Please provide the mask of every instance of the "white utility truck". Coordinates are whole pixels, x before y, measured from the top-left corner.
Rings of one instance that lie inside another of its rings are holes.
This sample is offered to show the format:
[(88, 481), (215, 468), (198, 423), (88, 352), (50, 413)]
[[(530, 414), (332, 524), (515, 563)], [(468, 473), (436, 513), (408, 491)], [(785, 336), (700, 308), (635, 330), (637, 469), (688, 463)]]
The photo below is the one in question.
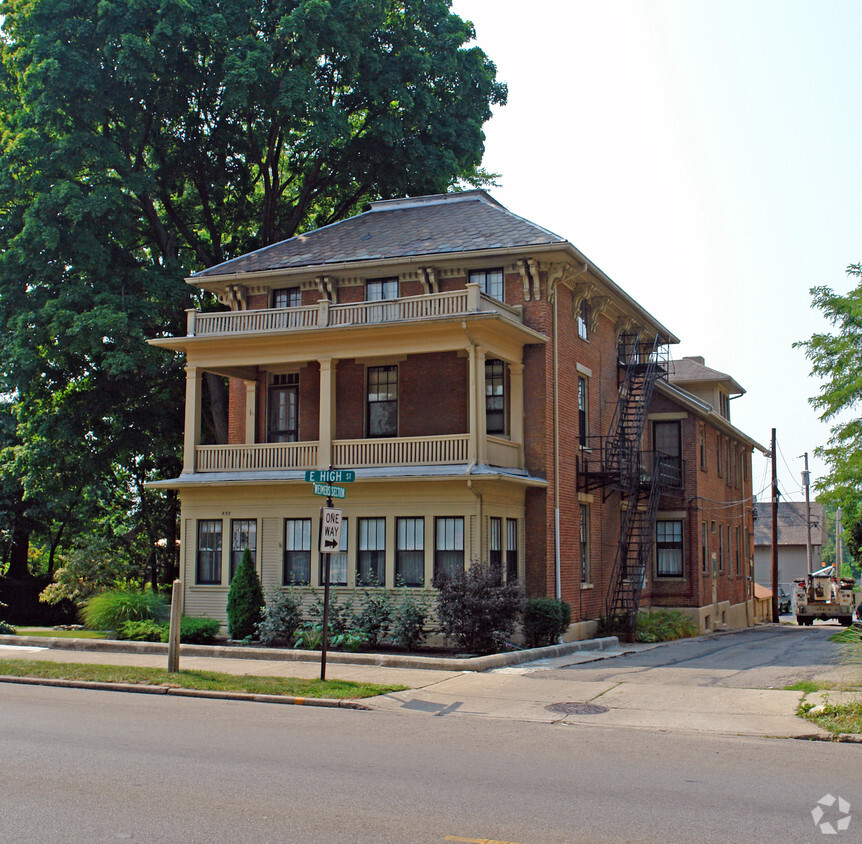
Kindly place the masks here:
[(811, 626), (815, 619), (827, 620), (836, 619), (845, 626), (850, 626), (855, 607), (854, 578), (838, 578), (835, 566), (827, 566), (805, 577), (794, 581), (794, 600), (797, 624)]

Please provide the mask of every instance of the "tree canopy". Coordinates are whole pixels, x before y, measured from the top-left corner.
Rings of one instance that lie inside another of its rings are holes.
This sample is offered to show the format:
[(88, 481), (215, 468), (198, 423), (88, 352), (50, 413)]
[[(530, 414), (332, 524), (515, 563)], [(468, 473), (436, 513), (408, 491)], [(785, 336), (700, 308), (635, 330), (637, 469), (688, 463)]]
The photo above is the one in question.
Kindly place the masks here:
[(176, 474), (181, 446), (182, 362), (146, 345), (146, 338), (182, 332), (183, 310), (195, 303), (183, 276), (360, 210), (371, 199), (445, 191), (461, 182), (482, 183), (483, 125), (507, 95), (488, 57), (472, 42), (473, 26), (451, 13), (447, 0), (3, 0), (0, 39), (0, 396), (10, 399), (16, 438), (0, 455), (0, 474), (19, 483), (24, 499), (48, 505), (45, 524), (66, 525), (100, 487), (100, 508), (137, 502), (147, 478)]
[[(818, 394), (809, 400), (820, 413), (820, 419), (831, 424), (830, 439), (815, 451), (826, 463), (829, 472), (816, 484), (822, 492), (821, 500), (842, 505), (846, 537), (851, 552), (856, 556), (862, 551), (862, 418), (858, 412), (862, 401), (862, 280), (846, 295), (837, 294), (829, 287), (822, 286), (811, 289), (813, 305), (826, 317), (833, 331), (813, 334), (809, 340), (794, 344), (804, 349), (811, 364), (812, 374), (823, 381)], [(862, 279), (862, 264), (853, 264), (846, 269), (849, 275)]]

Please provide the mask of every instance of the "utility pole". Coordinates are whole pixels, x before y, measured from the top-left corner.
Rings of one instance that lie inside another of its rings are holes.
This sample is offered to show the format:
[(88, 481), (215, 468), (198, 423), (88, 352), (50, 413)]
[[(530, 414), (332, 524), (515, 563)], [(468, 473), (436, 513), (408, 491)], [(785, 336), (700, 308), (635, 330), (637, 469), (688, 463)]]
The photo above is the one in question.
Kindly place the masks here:
[(771, 461), (772, 483), (772, 599), (772, 613), (773, 623), (779, 624), (778, 587), (778, 504), (779, 496), (777, 475), (776, 450), (776, 429), (773, 427), (771, 437)]
[(807, 531), (806, 536), (807, 564), (809, 574), (813, 574), (813, 562), (811, 532), (810, 486), (810, 477), (808, 461), (808, 453), (804, 453), (804, 470), (802, 474), (802, 482), (805, 489), (806, 517), (806, 527)]

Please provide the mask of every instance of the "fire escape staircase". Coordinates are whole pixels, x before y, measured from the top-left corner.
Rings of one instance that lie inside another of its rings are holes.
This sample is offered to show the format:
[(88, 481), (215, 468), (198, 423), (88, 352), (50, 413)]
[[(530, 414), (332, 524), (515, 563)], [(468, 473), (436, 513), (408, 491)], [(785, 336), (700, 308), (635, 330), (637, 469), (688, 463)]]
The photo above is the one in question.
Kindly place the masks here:
[(666, 347), (657, 335), (653, 341), (644, 343), (636, 335), (623, 335), (620, 339), (618, 364), (620, 376), (619, 393), (608, 435), (601, 439), (599, 464), (584, 463), (581, 479), (585, 489), (602, 488), (605, 497), (616, 491), (620, 493), (622, 502), (620, 533), (606, 601), (606, 627), (627, 641), (633, 638), (641, 590), (651, 558), (657, 510), (665, 479), (660, 455), (655, 454), (650, 467), (640, 447), (656, 380), (666, 376)]

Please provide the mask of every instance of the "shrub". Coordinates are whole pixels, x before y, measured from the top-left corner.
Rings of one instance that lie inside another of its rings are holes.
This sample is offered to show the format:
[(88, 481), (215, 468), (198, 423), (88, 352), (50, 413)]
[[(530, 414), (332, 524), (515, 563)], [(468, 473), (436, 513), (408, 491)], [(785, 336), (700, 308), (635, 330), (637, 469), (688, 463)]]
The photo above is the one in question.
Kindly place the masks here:
[[(337, 597), (330, 595), (329, 608), (327, 622), (330, 636), (347, 633), (356, 625), (351, 601), (347, 600), (343, 604), (338, 601)], [(308, 611), (309, 617), (317, 621), (322, 627), (323, 607), (323, 598), (313, 591), (315, 601)]]
[(415, 591), (404, 586), (401, 601), (394, 611), (392, 623), (391, 636), (394, 644), (411, 651), (416, 649), (425, 641), (426, 635), (425, 625), (430, 611), (426, 595), (424, 599), (418, 599)]
[(639, 612), (636, 621), (635, 641), (651, 643), (698, 636), (698, 629), (691, 619), (676, 610), (664, 609), (659, 609), (646, 612)]
[(134, 620), (123, 622), (120, 626), (117, 631), (118, 638), (125, 640), (151, 642), (163, 642), (163, 634), (166, 634), (166, 624), (150, 619)]
[(0, 634), (5, 635), (16, 635), (17, 631), (14, 627), (5, 621), (0, 620)]
[(300, 599), (290, 590), (276, 590), (269, 594), (268, 599), (262, 613), (262, 618), (257, 627), (257, 634), (261, 642), (266, 646), (283, 645), (291, 645), (296, 632), (303, 623)]
[(233, 639), (243, 639), (254, 634), (256, 625), (261, 621), (262, 609), (265, 603), (263, 592), (249, 549), (246, 547), (241, 561), (231, 581), (227, 598), (227, 616), (229, 636)]
[(362, 589), (360, 610), (355, 620), (355, 627), (362, 632), (366, 643), (373, 646), (378, 644), (388, 633), (392, 620), (393, 611), (391, 594), (384, 588), (366, 588)]
[(130, 590), (117, 590), (101, 593), (88, 599), (82, 612), (84, 623), (89, 629), (119, 631), (123, 623), (129, 621), (139, 621), (147, 619), (164, 620), (168, 613), (168, 606), (164, 598), (157, 593), (148, 589), (144, 591)]
[(443, 633), (447, 639), (455, 642), (457, 646), (471, 653), (490, 653), (500, 649), (511, 635), (524, 606), (524, 598), (520, 586), (516, 584), (499, 585), (499, 573), (484, 563), (474, 563), (466, 570), (453, 577), (438, 578), (437, 614)]
[(531, 648), (556, 644), (567, 629), (571, 621), (571, 609), (568, 603), (559, 599), (547, 597), (538, 597), (528, 599), (524, 613), (524, 633), (526, 647)]
[[(200, 617), (184, 617), (180, 621), (180, 642), (188, 644), (210, 644), (218, 639), (221, 627), (220, 622), (215, 619)], [(169, 627), (165, 627), (161, 641), (167, 643), (169, 636)]]

